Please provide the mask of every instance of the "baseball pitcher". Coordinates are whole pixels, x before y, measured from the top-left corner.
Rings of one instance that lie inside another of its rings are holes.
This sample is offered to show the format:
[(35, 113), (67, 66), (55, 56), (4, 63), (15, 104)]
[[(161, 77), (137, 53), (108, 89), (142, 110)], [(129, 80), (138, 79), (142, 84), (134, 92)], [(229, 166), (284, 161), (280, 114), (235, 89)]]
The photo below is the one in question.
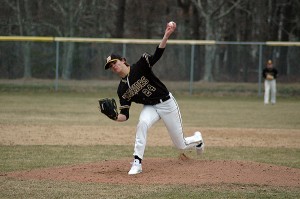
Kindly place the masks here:
[(117, 112), (115, 103), (110, 99), (106, 98), (99, 101), (100, 105), (100, 110), (111, 119), (119, 122), (123, 122), (129, 119), (129, 112), (132, 102), (138, 103), (144, 105), (139, 117), (139, 121), (137, 125), (133, 157), (134, 156), (131, 168), (128, 173), (128, 175), (142, 173), (142, 161), (144, 157), (144, 153), (147, 139), (147, 133), (149, 128), (158, 121), (162, 119), (175, 146), (179, 149), (196, 149), (197, 154), (201, 154), (204, 150), (204, 143), (202, 135), (199, 131), (195, 132), (193, 136), (188, 137), (184, 137), (181, 114), (177, 103), (174, 97), (167, 88), (154, 73), (152, 69), (163, 54), (168, 40), (170, 36), (176, 29), (176, 22), (169, 22), (166, 27), (164, 35), (160, 43), (156, 48), (154, 54), (143, 53), (136, 63), (129, 65), (125, 59), (119, 55), (114, 53), (107, 57), (105, 65), (105, 69), (109, 69), (121, 78), (117, 91), (120, 104), (120, 113)]

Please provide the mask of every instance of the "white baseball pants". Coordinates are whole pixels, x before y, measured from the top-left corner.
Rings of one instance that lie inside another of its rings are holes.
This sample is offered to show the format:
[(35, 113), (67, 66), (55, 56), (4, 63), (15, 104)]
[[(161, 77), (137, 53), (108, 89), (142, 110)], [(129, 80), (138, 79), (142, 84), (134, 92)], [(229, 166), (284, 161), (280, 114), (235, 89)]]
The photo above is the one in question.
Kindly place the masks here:
[(271, 92), (271, 103), (274, 104), (276, 103), (276, 80), (274, 79), (272, 80), (265, 80), (264, 85), (265, 90), (264, 97), (264, 103), (267, 104), (269, 103), (269, 98)]
[(154, 105), (144, 105), (144, 106), (140, 114), (139, 121), (136, 132), (136, 139), (135, 144), (134, 151), (133, 155), (136, 155), (142, 159), (143, 157), (146, 145), (148, 129), (155, 123), (161, 119), (162, 119), (175, 146), (179, 149), (189, 149), (194, 147), (200, 143), (198, 139), (198, 143), (194, 137), (195, 136), (187, 137), (185, 138), (183, 133), (182, 120), (178, 105), (174, 97), (170, 94), (170, 99), (164, 102)]

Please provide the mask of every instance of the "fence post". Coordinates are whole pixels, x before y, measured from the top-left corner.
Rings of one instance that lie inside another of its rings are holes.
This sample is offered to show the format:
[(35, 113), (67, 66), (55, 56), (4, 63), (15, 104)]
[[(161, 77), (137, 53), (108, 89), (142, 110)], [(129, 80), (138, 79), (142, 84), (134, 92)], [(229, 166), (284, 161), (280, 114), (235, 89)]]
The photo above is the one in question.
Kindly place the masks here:
[(56, 72), (55, 87), (55, 91), (59, 90), (58, 89), (58, 83), (59, 71), (58, 73), (59, 67), (59, 43), (57, 40), (56, 45)]
[(194, 74), (194, 59), (195, 45), (193, 45), (195, 44), (191, 45), (191, 59), (190, 74), (190, 90), (189, 88), (190, 92), (190, 96), (191, 95), (193, 94), (193, 90)]
[(261, 96), (262, 78), (262, 44), (259, 44), (259, 59), (258, 74), (258, 87), (259, 85), (258, 92), (258, 96)]

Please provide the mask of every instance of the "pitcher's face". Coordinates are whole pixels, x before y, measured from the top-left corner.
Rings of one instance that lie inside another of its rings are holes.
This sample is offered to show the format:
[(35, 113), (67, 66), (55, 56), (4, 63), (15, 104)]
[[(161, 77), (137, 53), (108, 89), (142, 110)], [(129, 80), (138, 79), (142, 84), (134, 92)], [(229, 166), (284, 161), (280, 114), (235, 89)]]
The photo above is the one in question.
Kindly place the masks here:
[(124, 63), (123, 61), (117, 60), (113, 62), (110, 64), (110, 67), (111, 71), (118, 74), (123, 71), (124, 66), (127, 67)]

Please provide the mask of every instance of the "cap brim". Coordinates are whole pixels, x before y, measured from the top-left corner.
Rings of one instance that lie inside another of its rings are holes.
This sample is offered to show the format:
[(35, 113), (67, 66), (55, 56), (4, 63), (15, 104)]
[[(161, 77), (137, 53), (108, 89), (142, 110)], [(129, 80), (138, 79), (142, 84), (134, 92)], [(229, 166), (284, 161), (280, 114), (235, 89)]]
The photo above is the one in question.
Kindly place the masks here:
[(104, 67), (105, 69), (106, 70), (110, 68), (110, 63), (112, 62), (107, 62)]
[(105, 64), (104, 69), (105, 67), (105, 71), (106, 70), (110, 68), (110, 63), (116, 61), (120, 59), (113, 59), (109, 61)]

